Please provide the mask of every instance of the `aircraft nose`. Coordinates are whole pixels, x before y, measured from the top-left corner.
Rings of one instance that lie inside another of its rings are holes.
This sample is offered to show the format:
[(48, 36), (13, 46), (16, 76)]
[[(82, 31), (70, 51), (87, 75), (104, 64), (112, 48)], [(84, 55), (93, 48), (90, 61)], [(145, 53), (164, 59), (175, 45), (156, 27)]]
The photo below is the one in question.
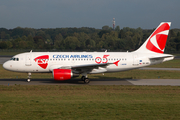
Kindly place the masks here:
[(9, 66), (9, 65), (6, 61), (3, 65), (3, 68), (7, 70), (8, 70)]

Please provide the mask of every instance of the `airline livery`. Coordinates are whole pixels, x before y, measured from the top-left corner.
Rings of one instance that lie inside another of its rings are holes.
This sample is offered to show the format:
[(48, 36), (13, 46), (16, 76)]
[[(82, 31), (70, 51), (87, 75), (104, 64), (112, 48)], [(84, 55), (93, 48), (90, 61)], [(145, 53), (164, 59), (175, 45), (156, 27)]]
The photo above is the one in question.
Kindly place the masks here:
[(8, 61), (3, 64), (3, 67), (7, 70), (18, 72), (24, 72), (28, 73), (28, 77), (27, 81), (30, 82), (31, 73), (39, 72), (43, 73), (52, 72), (54, 80), (67, 80), (77, 76), (82, 75), (81, 79), (86, 83), (90, 82), (87, 75), (90, 74), (103, 73), (112, 72), (116, 72), (134, 69), (160, 63), (174, 59), (174, 56), (169, 54), (163, 54), (164, 52), (167, 39), (171, 23), (169, 22), (162, 22), (156, 29), (149, 37), (139, 49), (133, 52), (76, 52), (33, 52), (31, 51), (27, 53), (22, 53), (14, 56)]

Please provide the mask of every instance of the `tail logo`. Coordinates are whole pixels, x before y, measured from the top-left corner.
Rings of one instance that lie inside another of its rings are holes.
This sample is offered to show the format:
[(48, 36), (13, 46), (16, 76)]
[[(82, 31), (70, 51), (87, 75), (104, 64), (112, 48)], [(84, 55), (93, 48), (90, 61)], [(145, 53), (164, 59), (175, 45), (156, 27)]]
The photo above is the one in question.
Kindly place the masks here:
[(168, 34), (170, 27), (171, 26), (167, 23), (162, 24), (159, 28), (156, 29), (156, 30), (150, 37), (146, 45), (146, 48), (151, 51), (158, 53), (164, 53), (164, 49), (166, 44), (166, 39), (167, 41)]
[(42, 56), (37, 57), (33, 60), (35, 60), (36, 63), (37, 61), (37, 63), (41, 68), (46, 69), (48, 65), (48, 61), (49, 57), (48, 55), (44, 55)]

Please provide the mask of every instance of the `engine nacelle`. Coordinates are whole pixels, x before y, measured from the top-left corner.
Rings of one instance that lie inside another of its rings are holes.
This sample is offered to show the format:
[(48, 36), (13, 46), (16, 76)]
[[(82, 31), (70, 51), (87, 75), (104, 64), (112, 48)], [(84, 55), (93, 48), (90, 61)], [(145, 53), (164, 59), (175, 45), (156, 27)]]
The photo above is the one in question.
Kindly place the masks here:
[(72, 69), (55, 69), (54, 68), (53, 73), (54, 80), (66, 80), (71, 79), (72, 76), (73, 78), (73, 74), (71, 70)]

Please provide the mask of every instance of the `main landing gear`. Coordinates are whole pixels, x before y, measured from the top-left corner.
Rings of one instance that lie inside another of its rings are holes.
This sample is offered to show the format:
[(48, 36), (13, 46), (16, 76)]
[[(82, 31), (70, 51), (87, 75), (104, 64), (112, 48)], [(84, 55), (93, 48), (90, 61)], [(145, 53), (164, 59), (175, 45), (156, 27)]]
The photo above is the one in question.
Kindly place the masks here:
[(28, 77), (27, 82), (30, 82), (31, 80), (31, 73), (28, 73)]
[(86, 77), (88, 76), (82, 76), (81, 78), (82, 82), (83, 80), (85, 84), (87, 84), (91, 81)]

